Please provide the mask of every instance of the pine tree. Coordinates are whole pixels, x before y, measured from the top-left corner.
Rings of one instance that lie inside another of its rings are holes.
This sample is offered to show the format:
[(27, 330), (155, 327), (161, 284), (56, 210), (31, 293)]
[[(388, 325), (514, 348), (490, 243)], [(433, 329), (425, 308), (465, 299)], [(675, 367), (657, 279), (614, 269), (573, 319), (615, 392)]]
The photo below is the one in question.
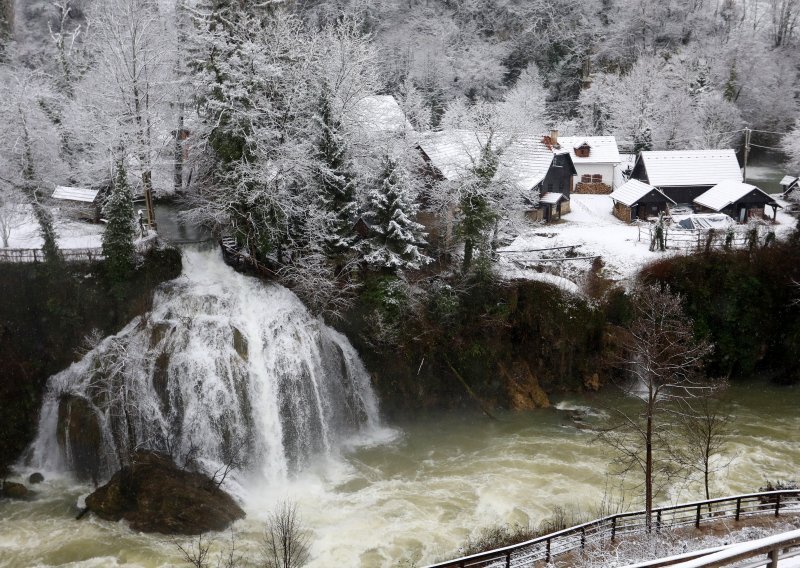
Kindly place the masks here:
[(103, 238), (102, 246), (107, 274), (112, 283), (120, 283), (126, 280), (135, 266), (135, 252), (134, 241), (135, 229), (133, 219), (133, 201), (132, 194), (127, 182), (127, 174), (123, 159), (119, 159), (116, 166), (116, 173), (111, 195), (105, 205), (105, 212), (108, 222)]
[(422, 265), (426, 264), (432, 260), (420, 252), (419, 245), (425, 244), (423, 226), (412, 220), (418, 209), (411, 195), (408, 176), (403, 168), (392, 156), (386, 155), (383, 160), (383, 168), (380, 180), (380, 186), (371, 191), (369, 197), (370, 210), (368, 216), (372, 224), (371, 230), (374, 235), (365, 242), (368, 251), (364, 258), (371, 267), (393, 270), (402, 269), (417, 269)]
[(352, 229), (357, 216), (358, 208), (355, 198), (355, 185), (348, 158), (346, 141), (342, 133), (341, 123), (334, 117), (331, 96), (327, 88), (323, 88), (319, 103), (319, 110), (316, 120), (318, 131), (316, 146), (317, 178), (323, 207), (326, 212), (326, 232), (324, 236), (325, 246), (329, 254), (339, 255), (352, 249), (355, 242), (355, 236)]
[(481, 155), (472, 170), (472, 176), (467, 181), (462, 189), (460, 201), (461, 219), (458, 228), (458, 233), (464, 240), (464, 253), (462, 269), (465, 273), (469, 270), (472, 261), (475, 248), (484, 249), (487, 243), (487, 231), (493, 224), (497, 216), (491, 205), (490, 198), (491, 186), (499, 164), (499, 155), (492, 146), (491, 136), (481, 151)]

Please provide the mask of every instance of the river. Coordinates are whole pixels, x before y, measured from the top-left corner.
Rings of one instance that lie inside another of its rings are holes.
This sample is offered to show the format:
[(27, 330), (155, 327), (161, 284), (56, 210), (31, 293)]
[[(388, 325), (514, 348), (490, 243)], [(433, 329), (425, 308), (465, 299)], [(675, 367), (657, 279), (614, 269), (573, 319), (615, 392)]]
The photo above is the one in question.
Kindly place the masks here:
[[(312, 568), (337, 566), (364, 567), (421, 565), (449, 555), (477, 528), (497, 523), (539, 523), (558, 505), (574, 506), (588, 512), (601, 500), (607, 483), (608, 450), (594, 441), (592, 432), (578, 429), (564, 410), (550, 409), (520, 414), (501, 414), (496, 422), (472, 412), (430, 414), (406, 423), (395, 423), (361, 436), (338, 454), (314, 462), (300, 474), (283, 483), (247, 487), (241, 496), (249, 516), (235, 526), (239, 540), (237, 547), (245, 556), (256, 557), (263, 520), (276, 503), (287, 499), (295, 502), (312, 535)], [(32, 501), (0, 504), (0, 566), (181, 566), (175, 543), (168, 538), (133, 533), (122, 524), (108, 523), (90, 518), (75, 522), (76, 502), (90, 487), (72, 482), (67, 476), (45, 472), (46, 482), (36, 487), (37, 498)], [(725, 453), (735, 461), (714, 480), (713, 493), (720, 494), (755, 491), (767, 479), (796, 478), (800, 459), (800, 389), (757, 384), (732, 386), (734, 428)], [(604, 407), (629, 403), (609, 393), (557, 401), (558, 408), (588, 410), (587, 422), (599, 423)], [(679, 501), (700, 496), (698, 487), (676, 487), (666, 500)]]

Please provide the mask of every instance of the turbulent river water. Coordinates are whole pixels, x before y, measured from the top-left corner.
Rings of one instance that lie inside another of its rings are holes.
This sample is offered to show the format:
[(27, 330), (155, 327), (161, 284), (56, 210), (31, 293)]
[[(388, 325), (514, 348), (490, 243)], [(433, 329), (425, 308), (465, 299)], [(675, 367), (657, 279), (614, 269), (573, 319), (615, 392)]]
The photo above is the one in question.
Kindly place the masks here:
[[(279, 353), (271, 346), (277, 330), (289, 331), (284, 348), (318, 361), (296, 366), (297, 361), (282, 362), (289, 375), (317, 390), (300, 393), (312, 403), (314, 420), (286, 402), (283, 411), (307, 421), (307, 431), (323, 437), (326, 443), (298, 444), (304, 435), (279, 436), (271, 429), (283, 427), (267, 416), (282, 413), (273, 390), (249, 398), (262, 432), (253, 443), (257, 458), (250, 462), (251, 475), (240, 475), (229, 487), (241, 501), (249, 516), (235, 525), (238, 550), (247, 558), (257, 558), (264, 519), (281, 501), (294, 501), (311, 534), (311, 568), (335, 567), (418, 566), (452, 554), (467, 537), (494, 523), (539, 523), (558, 506), (572, 506), (590, 512), (616, 478), (608, 476), (609, 451), (595, 442), (591, 427), (603, 421), (604, 409), (631, 402), (611, 393), (558, 400), (555, 408), (522, 414), (502, 414), (492, 422), (475, 412), (432, 413), (405, 423), (382, 424), (361, 368), (345, 339), (304, 313), (290, 294), (282, 289), (269, 290), (270, 306), (252, 307), (264, 286), (227, 270), (216, 258), (195, 254), (187, 259), (190, 282), (163, 294), (147, 324), (180, 319), (174, 311), (191, 306), (199, 282), (208, 294), (251, 303), (249, 308), (213, 301), (217, 311), (205, 322), (209, 340), (234, 332), (218, 320), (227, 316), (247, 339), (251, 358), (258, 338), (266, 338), (258, 364), (274, 364)], [(35, 501), (0, 503), (0, 566), (181, 566), (180, 557), (173, 539), (131, 532), (123, 523), (107, 523), (90, 517), (75, 521), (78, 499), (92, 489), (65, 472), (64, 457), (56, 459), (46, 406), (40, 436), (27, 458), (38, 470), (44, 469), (46, 481), (38, 487)], [(724, 451), (734, 462), (714, 479), (714, 493), (749, 492), (768, 479), (796, 478), (800, 462), (800, 389), (754, 384), (730, 388), (735, 429)], [(169, 428), (170, 419), (158, 411), (157, 397), (131, 392), (153, 404), (155, 414), (137, 427), (156, 440), (150, 427)], [(88, 389), (80, 366), (51, 380), (62, 389)], [(218, 449), (212, 422), (187, 422), (209, 435), (204, 452), (212, 462)], [(699, 496), (698, 486), (675, 486), (665, 500), (679, 501)], [(172, 336), (176, 349), (191, 338), (179, 326)], [(349, 392), (344, 398), (324, 391), (336, 383)], [(219, 365), (195, 353), (193, 365)], [(266, 314), (281, 307), (293, 322)], [(120, 438), (109, 430), (107, 443), (112, 451)], [(136, 327), (128, 330), (130, 347), (137, 342)], [(235, 359), (233, 348), (223, 347), (225, 361)], [(223, 289), (235, 280), (239, 296)], [(260, 329), (245, 329), (257, 321), (268, 320)], [(176, 376), (192, 370), (177, 365)], [(259, 380), (281, 382), (262, 373)], [(220, 389), (215, 379), (206, 387)], [(22, 476), (33, 470), (20, 467)], [(337, 361), (336, 369), (324, 362)], [(243, 429), (250, 419), (240, 419)]]

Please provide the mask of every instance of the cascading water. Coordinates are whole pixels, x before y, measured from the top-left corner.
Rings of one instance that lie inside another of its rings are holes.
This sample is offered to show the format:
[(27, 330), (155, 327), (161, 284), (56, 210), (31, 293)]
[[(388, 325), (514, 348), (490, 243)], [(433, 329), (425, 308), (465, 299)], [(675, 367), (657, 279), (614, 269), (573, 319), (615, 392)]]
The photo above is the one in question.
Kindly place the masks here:
[(52, 470), (70, 470), (85, 479), (105, 479), (119, 467), (132, 450), (143, 448), (167, 452), (179, 463), (193, 462), (212, 471), (227, 463), (239, 464), (243, 471), (274, 481), (302, 468), (312, 456), (333, 451), (343, 440), (363, 430), (378, 427), (378, 407), (365, 368), (347, 339), (310, 314), (299, 299), (287, 289), (236, 273), (222, 262), (217, 252), (185, 251), (183, 276), (158, 288), (151, 313), (135, 319), (119, 333), (100, 342), (78, 362), (49, 380), (37, 436), (28, 457), (31, 466)]

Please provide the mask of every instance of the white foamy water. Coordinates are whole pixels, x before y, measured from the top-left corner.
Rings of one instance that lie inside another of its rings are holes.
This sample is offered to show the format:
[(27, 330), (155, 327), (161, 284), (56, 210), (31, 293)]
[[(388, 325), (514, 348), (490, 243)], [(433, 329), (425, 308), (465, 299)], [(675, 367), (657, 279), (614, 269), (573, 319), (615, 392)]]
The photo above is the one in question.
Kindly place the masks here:
[[(158, 288), (151, 313), (134, 320), (118, 334), (104, 340), (77, 363), (49, 380), (37, 436), (27, 461), (31, 467), (55, 471), (74, 471), (86, 478), (103, 480), (116, 470), (133, 448), (163, 450), (181, 463), (194, 460), (212, 472), (231, 459), (242, 462), (241, 471), (264, 483), (279, 483), (291, 473), (305, 469), (310, 459), (330, 454), (353, 436), (366, 436), (379, 427), (377, 403), (365, 368), (345, 337), (310, 315), (297, 297), (285, 288), (238, 274), (223, 264), (217, 252), (187, 251), (183, 277)], [(87, 423), (102, 432), (97, 448), (86, 434)]]

